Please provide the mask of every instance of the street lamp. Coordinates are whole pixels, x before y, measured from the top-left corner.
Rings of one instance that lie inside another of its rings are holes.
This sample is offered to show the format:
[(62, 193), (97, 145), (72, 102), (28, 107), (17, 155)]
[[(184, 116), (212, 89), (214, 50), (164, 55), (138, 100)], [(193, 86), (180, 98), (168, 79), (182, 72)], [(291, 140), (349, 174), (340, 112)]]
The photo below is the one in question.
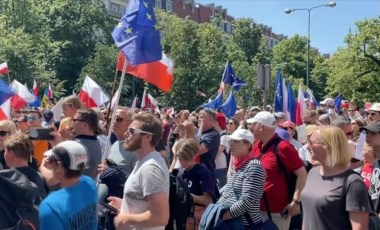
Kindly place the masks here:
[(335, 1), (331, 1), (326, 4), (316, 6), (309, 8), (304, 8), (296, 9), (286, 8), (285, 11), (286, 14), (289, 14), (295, 11), (308, 11), (308, 29), (307, 46), (307, 64), (306, 83), (308, 88), (309, 86), (309, 81), (310, 63), (310, 14), (313, 9), (323, 7), (334, 7), (336, 6), (336, 2)]

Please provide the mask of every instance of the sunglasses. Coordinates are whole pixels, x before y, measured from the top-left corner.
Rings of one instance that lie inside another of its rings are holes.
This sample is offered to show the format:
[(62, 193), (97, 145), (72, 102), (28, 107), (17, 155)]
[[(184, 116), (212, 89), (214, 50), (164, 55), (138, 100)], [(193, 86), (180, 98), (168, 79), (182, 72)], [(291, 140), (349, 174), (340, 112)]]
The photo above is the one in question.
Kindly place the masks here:
[(74, 117), (73, 122), (75, 123), (77, 121), (85, 122), (85, 120), (81, 119), (75, 119)]
[(234, 125), (234, 123), (232, 122), (226, 124), (230, 125)]
[(39, 119), (39, 117), (37, 116), (27, 116), (27, 121), (35, 121)]
[(375, 116), (377, 114), (375, 113), (368, 113), (368, 116)]
[(11, 132), (5, 131), (0, 131), (0, 136), (3, 137), (10, 133)]
[(151, 132), (145, 131), (135, 128), (129, 128), (128, 130), (129, 134), (133, 135), (136, 134), (148, 134), (155, 135)]

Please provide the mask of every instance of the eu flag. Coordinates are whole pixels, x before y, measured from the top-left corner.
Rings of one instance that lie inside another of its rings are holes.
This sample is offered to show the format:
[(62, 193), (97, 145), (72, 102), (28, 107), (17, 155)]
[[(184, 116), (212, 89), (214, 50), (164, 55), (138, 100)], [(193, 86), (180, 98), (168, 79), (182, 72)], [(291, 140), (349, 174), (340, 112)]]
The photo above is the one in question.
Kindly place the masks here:
[(339, 115), (341, 111), (342, 95), (339, 94), (335, 99), (334, 108), (336, 113)]
[(7, 100), (14, 95), (14, 93), (11, 89), (5, 82), (0, 79), (0, 104), (2, 104)]
[(219, 93), (217, 97), (213, 100), (201, 106), (203, 108), (217, 109), (222, 106), (223, 100), (223, 91), (220, 93)]
[(225, 83), (230, 85), (234, 87), (232, 88), (237, 91), (238, 90), (242, 87), (247, 85), (247, 83), (237, 77), (235, 74), (231, 64), (229, 61), (227, 61), (224, 72), (222, 81)]
[(144, 63), (148, 63), (161, 60), (162, 56), (162, 49), (160, 41), (160, 36), (159, 32), (156, 28), (156, 21), (151, 0), (130, 0), (127, 7), (126, 12), (112, 33), (112, 36), (117, 46), (125, 55), (130, 65), (133, 66)]
[(294, 94), (293, 89), (289, 80), (287, 84), (288, 100), (287, 107), (287, 111), (289, 114), (289, 120), (294, 123), (296, 123), (296, 117), (297, 105)]
[(278, 70), (275, 81), (275, 94), (274, 103), (275, 101), (274, 107), (274, 111), (277, 112), (283, 112), (283, 94), (282, 81), (282, 77), (281, 70)]
[(230, 118), (234, 116), (237, 109), (237, 106), (236, 101), (234, 96), (233, 91), (231, 91), (229, 96), (225, 102), (221, 107), (222, 112), (224, 113), (227, 118)]

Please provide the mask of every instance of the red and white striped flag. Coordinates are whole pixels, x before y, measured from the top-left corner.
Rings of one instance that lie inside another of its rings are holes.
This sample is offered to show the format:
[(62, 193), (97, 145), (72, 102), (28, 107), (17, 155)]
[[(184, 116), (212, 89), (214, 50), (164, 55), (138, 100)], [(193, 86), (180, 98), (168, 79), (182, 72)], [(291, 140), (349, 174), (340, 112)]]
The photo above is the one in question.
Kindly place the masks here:
[(8, 74), (9, 72), (9, 71), (8, 67), (7, 62), (3, 62), (5, 63), (0, 64), (0, 74)]
[(105, 94), (100, 86), (92, 79), (88, 76), (86, 76), (82, 87), (80, 90), (79, 97), (82, 102), (89, 108), (95, 107), (99, 107), (109, 101), (109, 97)]
[(302, 89), (302, 85), (300, 82), (298, 92), (297, 106), (296, 115), (296, 125), (299, 126), (303, 124), (303, 122), (302, 118), (303, 114), (306, 109), (306, 105), (303, 92)]
[(36, 97), (38, 97), (39, 91), (38, 84), (37, 86), (36, 80), (34, 80), (33, 85), (33, 92)]
[(0, 105), (0, 120), (7, 120), (11, 118), (11, 98), (10, 98), (4, 102), (4, 103)]

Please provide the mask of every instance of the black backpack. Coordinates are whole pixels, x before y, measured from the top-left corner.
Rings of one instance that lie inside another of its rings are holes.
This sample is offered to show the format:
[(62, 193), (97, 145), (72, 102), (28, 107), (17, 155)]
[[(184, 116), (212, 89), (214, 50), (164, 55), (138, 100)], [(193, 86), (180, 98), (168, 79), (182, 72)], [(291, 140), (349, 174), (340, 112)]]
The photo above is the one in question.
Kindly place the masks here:
[(185, 230), (186, 226), (187, 218), (190, 217), (194, 217), (194, 205), (193, 198), (190, 193), (188, 188), (188, 184), (180, 178), (172, 174), (170, 176), (169, 203), (169, 208), (170, 214), (169, 221), (164, 230)]
[(0, 186), (2, 190), (0, 194), (0, 210), (2, 214), (0, 217), (0, 229), (7, 228), (18, 230), (39, 230), (39, 221), (38, 208), (34, 204), (35, 199), (39, 198), (39, 188), (33, 183), (22, 173), (15, 169), (7, 169), (5, 170), (0, 170)]

